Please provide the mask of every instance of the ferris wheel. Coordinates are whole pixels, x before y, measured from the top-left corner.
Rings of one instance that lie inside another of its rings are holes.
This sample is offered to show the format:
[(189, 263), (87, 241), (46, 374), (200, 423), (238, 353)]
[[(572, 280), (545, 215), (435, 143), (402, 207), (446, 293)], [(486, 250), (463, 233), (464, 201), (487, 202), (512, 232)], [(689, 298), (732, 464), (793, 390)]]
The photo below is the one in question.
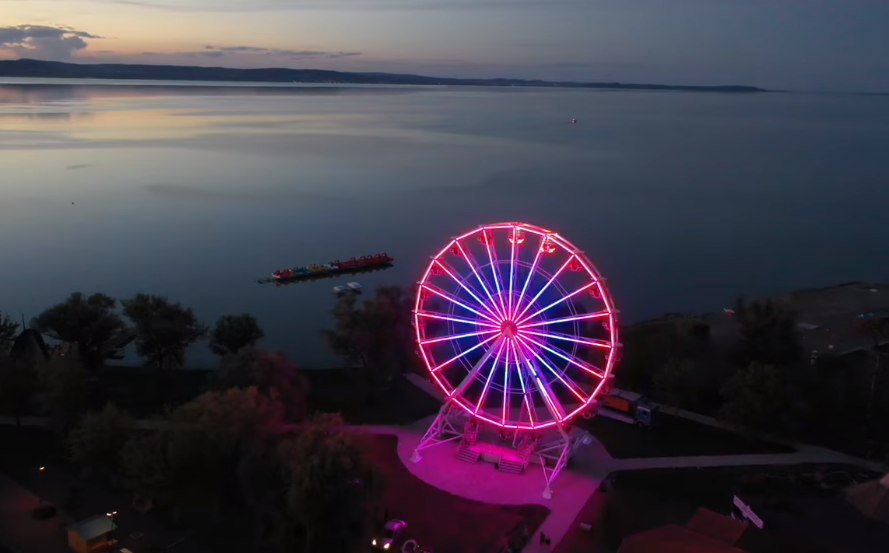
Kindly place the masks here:
[(602, 277), (580, 249), (554, 231), (523, 223), (488, 224), (452, 239), (432, 258), (419, 283), (413, 316), (419, 353), (427, 368), (431, 380), (444, 392), (446, 404), (457, 405), (469, 418), (516, 431), (531, 431), (563, 425), (586, 410), (605, 389), (619, 354), (617, 312)]

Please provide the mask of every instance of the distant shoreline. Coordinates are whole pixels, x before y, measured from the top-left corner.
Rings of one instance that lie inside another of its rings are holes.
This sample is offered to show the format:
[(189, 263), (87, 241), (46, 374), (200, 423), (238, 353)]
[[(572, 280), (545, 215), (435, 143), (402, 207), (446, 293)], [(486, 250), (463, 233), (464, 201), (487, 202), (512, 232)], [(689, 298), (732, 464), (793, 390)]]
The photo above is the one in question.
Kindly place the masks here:
[(334, 85), (339, 84), (362, 85), (400, 85), (552, 88), (588, 89), (740, 93), (775, 92), (765, 89), (746, 85), (708, 86), (620, 83), (616, 82), (602, 83), (513, 79), (502, 78), (480, 79), (443, 78), (405, 74), (344, 72), (312, 69), (287, 69), (279, 68), (257, 69), (242, 69), (211, 67), (164, 65), (108, 64), (81, 64), (24, 59), (14, 60), (0, 60), (0, 77), (111, 80), (180, 81), (207, 83), (219, 82), (234, 83), (259, 83)]

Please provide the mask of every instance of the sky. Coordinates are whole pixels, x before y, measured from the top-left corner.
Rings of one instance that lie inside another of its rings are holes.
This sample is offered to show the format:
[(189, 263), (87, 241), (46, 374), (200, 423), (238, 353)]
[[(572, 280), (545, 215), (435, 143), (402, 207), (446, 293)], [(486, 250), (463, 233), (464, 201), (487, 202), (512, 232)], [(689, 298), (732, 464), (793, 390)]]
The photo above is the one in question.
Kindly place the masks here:
[(279, 67), (411, 73), (447, 77), (503, 77), (560, 80), (712, 85), (735, 84), (798, 90), (889, 92), (889, 0), (0, 0), (0, 59), (30, 58), (89, 63), (131, 63), (245, 67)]

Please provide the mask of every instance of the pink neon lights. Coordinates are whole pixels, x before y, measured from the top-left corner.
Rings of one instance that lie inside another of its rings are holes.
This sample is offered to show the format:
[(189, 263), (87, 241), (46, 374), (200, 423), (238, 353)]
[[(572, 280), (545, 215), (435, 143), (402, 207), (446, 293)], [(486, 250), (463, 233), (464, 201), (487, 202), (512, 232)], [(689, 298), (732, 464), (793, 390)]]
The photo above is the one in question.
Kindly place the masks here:
[(446, 397), (479, 419), (504, 428), (539, 429), (567, 422), (586, 408), (602, 390), (618, 357), (616, 310), (600, 275), (580, 250), (553, 231), (522, 223), (500, 223), (481, 227), (451, 239), (431, 260), (421, 279), (415, 301), (415, 331), (420, 354), (434, 383), (445, 392)]

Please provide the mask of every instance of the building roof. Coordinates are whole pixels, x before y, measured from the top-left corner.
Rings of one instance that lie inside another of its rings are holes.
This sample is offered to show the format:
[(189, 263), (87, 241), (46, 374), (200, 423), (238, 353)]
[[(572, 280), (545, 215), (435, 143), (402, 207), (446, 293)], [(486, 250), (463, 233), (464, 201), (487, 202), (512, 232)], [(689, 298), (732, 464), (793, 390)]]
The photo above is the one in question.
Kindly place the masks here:
[(66, 530), (76, 532), (80, 537), (86, 541), (90, 541), (108, 533), (117, 528), (117, 527), (107, 515), (96, 515), (80, 521), (67, 527)]
[(734, 519), (717, 513), (705, 508), (699, 508), (692, 517), (686, 524), (686, 528), (699, 533), (732, 545), (736, 544), (749, 526), (749, 522)]
[(746, 553), (745, 551), (730, 544), (678, 525), (673, 524), (656, 528), (625, 538), (617, 553)]
[(855, 485), (848, 489), (846, 495), (846, 500), (850, 503), (863, 514), (874, 519), (889, 523), (889, 473), (880, 479), (879, 479)]

